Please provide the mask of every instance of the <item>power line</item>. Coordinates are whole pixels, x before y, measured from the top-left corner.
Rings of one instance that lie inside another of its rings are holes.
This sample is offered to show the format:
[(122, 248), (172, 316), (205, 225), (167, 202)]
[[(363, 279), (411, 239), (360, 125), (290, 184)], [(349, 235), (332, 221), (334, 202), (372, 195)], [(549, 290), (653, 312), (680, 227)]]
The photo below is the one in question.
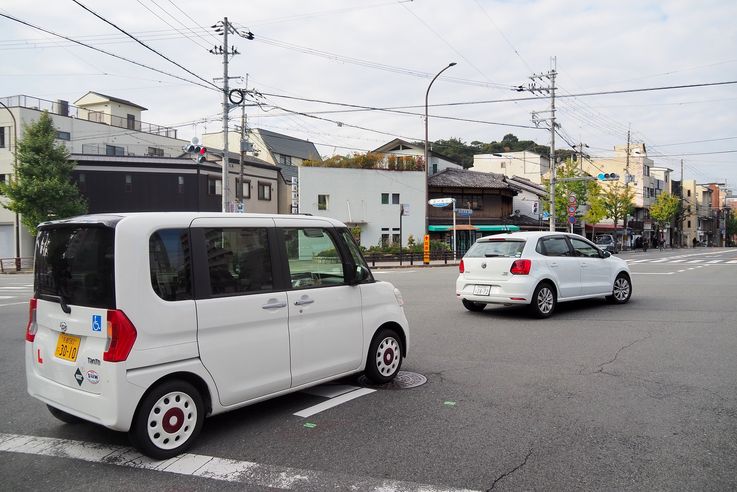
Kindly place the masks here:
[(659, 147), (674, 146), (690, 144), (697, 143), (705, 143), (710, 142), (730, 140), (737, 139), (737, 135), (733, 137), (729, 137), (710, 139), (684, 142), (664, 144), (655, 145), (651, 145), (651, 147)]
[(176, 62), (161, 53), (118, 26), (90, 9), (77, 0), (71, 0), (85, 10), (92, 14), (96, 17), (118, 30), (138, 43), (149, 50), (173, 64), (185, 71), (196, 78), (212, 86), (220, 91), (223, 89), (208, 80), (203, 78)]
[[(22, 24), (40, 31), (66, 40), (79, 45), (130, 63), (177, 79), (212, 90), (214, 84), (210, 83), (211, 86), (204, 85), (198, 82), (190, 80), (144, 64), (85, 43), (40, 27), (12, 16), (4, 13), (0, 13), (1, 16), (16, 22)], [(216, 91), (221, 92), (221, 89), (214, 86)]]
[[(137, 2), (156, 17), (169, 26), (182, 36), (191, 41), (201, 48), (206, 50), (210, 48), (202, 45), (193, 38), (183, 33), (166, 20), (159, 15), (140, 0), (137, 0)], [(178, 22), (183, 25), (183, 24), (176, 19), (158, 4), (157, 4), (155, 0), (150, 1), (170, 17)], [(188, 26), (184, 26), (185, 28)]]

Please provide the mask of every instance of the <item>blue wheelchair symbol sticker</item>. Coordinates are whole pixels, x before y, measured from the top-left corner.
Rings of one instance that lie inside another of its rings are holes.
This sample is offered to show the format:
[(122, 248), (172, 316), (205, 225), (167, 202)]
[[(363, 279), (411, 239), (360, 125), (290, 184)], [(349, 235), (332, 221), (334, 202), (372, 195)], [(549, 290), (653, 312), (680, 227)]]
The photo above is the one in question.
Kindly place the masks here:
[(95, 332), (101, 332), (102, 330), (102, 319), (101, 315), (93, 315), (92, 318), (92, 331)]

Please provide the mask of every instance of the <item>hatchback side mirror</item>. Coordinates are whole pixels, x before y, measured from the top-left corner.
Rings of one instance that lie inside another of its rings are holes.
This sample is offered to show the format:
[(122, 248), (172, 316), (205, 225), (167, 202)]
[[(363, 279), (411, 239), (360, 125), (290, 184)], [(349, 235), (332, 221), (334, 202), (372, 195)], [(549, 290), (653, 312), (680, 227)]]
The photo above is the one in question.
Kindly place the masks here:
[(609, 258), (611, 255), (611, 253), (607, 251), (601, 251), (600, 254), (601, 257), (604, 258)]
[(369, 271), (364, 267), (360, 265), (356, 265), (349, 269), (350, 275), (351, 278), (347, 279), (349, 285), (356, 285), (361, 283), (369, 278)]

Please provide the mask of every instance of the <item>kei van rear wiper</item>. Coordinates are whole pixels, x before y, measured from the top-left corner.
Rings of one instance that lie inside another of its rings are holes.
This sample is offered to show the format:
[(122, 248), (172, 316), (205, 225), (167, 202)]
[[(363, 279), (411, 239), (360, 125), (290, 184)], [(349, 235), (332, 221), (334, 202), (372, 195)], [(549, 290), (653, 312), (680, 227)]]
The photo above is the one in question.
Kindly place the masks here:
[(61, 295), (58, 296), (54, 295), (44, 294), (43, 297), (47, 298), (50, 300), (59, 302), (60, 305), (62, 309), (66, 314), (70, 314), (71, 313), (71, 309), (67, 303)]

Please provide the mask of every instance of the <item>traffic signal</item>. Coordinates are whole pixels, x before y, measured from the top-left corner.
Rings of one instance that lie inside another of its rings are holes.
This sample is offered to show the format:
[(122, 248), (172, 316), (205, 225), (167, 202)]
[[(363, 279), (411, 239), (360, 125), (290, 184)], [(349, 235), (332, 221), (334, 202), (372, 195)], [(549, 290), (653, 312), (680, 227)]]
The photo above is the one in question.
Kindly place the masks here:
[(602, 181), (618, 181), (620, 177), (618, 174), (614, 173), (599, 173), (597, 176), (598, 179)]
[(206, 154), (207, 150), (204, 146), (199, 144), (197, 137), (193, 137), (190, 144), (185, 147), (185, 151), (190, 154), (193, 154), (194, 159), (198, 163), (202, 163), (206, 161)]

